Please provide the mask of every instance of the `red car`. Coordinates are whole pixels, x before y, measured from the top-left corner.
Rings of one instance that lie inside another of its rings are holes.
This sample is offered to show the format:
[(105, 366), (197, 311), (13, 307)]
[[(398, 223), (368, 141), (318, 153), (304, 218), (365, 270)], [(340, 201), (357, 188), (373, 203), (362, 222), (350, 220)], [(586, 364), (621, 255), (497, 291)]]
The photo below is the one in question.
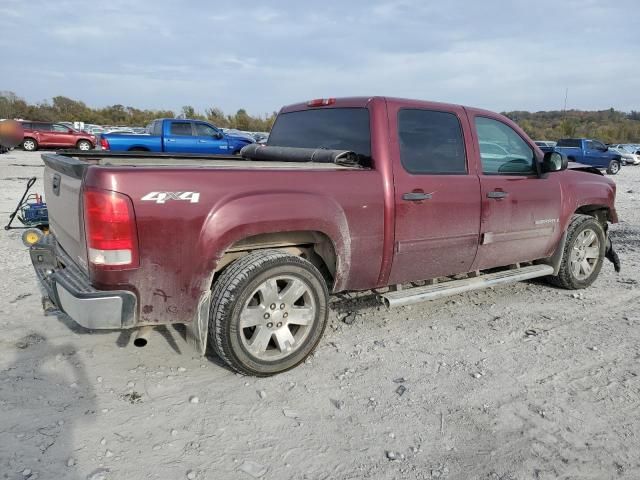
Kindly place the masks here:
[(78, 131), (61, 124), (46, 122), (21, 121), (24, 132), (24, 139), (22, 143), (23, 149), (27, 151), (36, 151), (39, 147), (74, 148), (86, 151), (95, 148), (96, 144), (96, 136)]

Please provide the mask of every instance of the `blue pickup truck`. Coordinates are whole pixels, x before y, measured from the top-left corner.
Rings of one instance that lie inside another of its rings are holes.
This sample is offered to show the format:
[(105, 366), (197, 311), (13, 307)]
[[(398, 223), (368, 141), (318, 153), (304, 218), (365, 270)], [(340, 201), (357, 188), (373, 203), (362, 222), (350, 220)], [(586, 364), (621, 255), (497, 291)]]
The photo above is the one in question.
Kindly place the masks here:
[(150, 123), (147, 127), (148, 134), (132, 135), (115, 133), (103, 134), (100, 142), (102, 149), (113, 151), (137, 151), (179, 153), (225, 154), (237, 154), (246, 145), (253, 142), (247, 137), (229, 134), (206, 122), (196, 120), (180, 119), (158, 119)]
[(550, 148), (567, 156), (570, 161), (592, 166), (601, 169), (606, 169), (607, 173), (614, 175), (618, 173), (622, 164), (622, 158), (620, 154), (610, 151), (606, 145), (598, 140), (586, 139), (560, 139), (555, 147), (551, 147), (541, 148), (544, 152), (546, 148)]

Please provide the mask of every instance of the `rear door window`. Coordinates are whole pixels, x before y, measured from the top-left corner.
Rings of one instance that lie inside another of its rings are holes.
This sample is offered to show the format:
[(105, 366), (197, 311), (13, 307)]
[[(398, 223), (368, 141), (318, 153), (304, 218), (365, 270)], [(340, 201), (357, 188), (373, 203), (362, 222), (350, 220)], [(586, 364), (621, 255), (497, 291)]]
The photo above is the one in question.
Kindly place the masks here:
[(171, 135), (180, 136), (192, 136), (192, 126), (190, 122), (171, 122), (170, 131)]
[(467, 172), (466, 165), (465, 146), (461, 126), (457, 116), (453, 113), (418, 109), (401, 109), (398, 113), (398, 136), (400, 148), (400, 157), (402, 165), (409, 173), (418, 174), (463, 174)]
[(42, 131), (51, 131), (51, 124), (41, 123), (33, 123), (32, 126), (33, 130)]
[(369, 112), (366, 108), (320, 108), (279, 114), (270, 134), (267, 144), (271, 146), (310, 148), (316, 148), (351, 151), (369, 158), (371, 154), (370, 137)]

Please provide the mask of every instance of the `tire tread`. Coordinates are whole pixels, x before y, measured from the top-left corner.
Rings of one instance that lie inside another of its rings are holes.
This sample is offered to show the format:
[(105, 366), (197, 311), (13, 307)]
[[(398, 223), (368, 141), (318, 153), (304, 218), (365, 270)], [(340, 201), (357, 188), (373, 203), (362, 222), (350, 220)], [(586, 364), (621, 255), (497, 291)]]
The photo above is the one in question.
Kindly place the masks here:
[[(227, 340), (227, 326), (223, 318), (228, 313), (231, 306), (242, 292), (241, 285), (249, 281), (253, 275), (272, 265), (276, 266), (284, 259), (294, 262), (317, 271), (319, 278), (323, 277), (312, 264), (304, 259), (279, 250), (267, 249), (252, 252), (238, 259), (229, 265), (221, 274), (214, 284), (210, 309), (209, 326), (209, 339), (215, 353), (234, 371), (245, 375), (262, 376), (270, 376), (271, 374), (248, 369), (230, 354), (231, 348)], [(326, 286), (323, 281), (324, 293), (328, 297)], [(286, 369), (294, 368), (299, 362)], [(326, 322), (322, 326), (323, 331)]]
[[(549, 283), (564, 289), (573, 290), (584, 288), (583, 286), (576, 284), (570, 271), (569, 259), (570, 257), (570, 251), (576, 231), (587, 222), (591, 221), (598, 222), (595, 218), (589, 215), (581, 214), (574, 214), (567, 230), (566, 242), (565, 243), (560, 268), (556, 276), (547, 277)], [(600, 264), (602, 263), (602, 259), (600, 259)]]

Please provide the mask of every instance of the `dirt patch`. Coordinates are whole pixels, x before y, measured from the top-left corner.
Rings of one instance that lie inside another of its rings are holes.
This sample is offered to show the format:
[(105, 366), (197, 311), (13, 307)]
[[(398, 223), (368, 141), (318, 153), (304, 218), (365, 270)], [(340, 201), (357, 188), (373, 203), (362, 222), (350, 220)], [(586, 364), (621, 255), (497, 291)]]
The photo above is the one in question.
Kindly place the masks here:
[[(221, 363), (197, 356), (181, 335), (155, 331), (144, 349), (130, 347), (119, 332), (72, 331), (63, 317), (43, 316), (37, 283), (18, 232), (5, 232), (0, 238), (0, 267), (5, 282), (0, 292), (0, 325), (2, 329), (0, 364), (0, 470), (9, 478), (29, 478), (24, 472), (44, 478), (85, 479), (177, 478), (347, 479), (443, 479), (508, 480), (574, 478), (640, 478), (640, 210), (638, 201), (640, 189), (640, 167), (626, 167), (613, 178), (618, 185), (618, 212), (621, 223), (610, 228), (623, 265), (619, 276), (607, 261), (593, 287), (573, 293), (535, 281), (481, 291), (391, 311), (382, 307), (371, 292), (333, 297), (329, 328), (314, 355), (300, 367), (274, 378), (258, 379), (231, 374)], [(42, 176), (40, 154), (16, 151), (17, 162), (2, 171), (8, 178)], [(0, 180), (0, 211), (11, 211), (23, 190), (20, 182)], [(40, 179), (33, 190), (43, 192)]]

